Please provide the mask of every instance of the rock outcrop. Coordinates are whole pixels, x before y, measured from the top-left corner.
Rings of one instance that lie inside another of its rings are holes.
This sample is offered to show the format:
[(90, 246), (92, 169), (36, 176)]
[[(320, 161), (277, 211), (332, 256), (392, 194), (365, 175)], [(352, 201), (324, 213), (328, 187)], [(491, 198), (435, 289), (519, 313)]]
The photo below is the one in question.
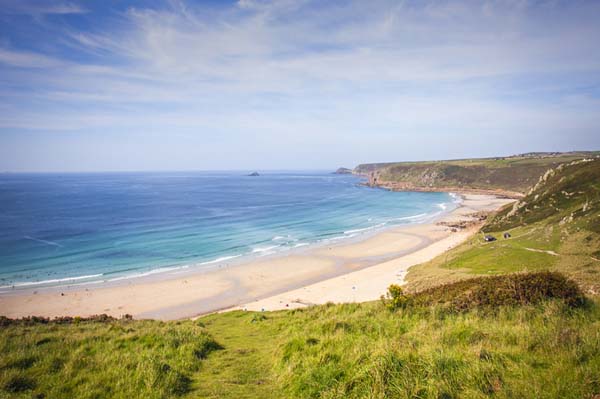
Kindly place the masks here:
[(333, 173), (336, 174), (351, 174), (354, 172), (351, 169), (345, 168), (344, 167), (340, 167)]

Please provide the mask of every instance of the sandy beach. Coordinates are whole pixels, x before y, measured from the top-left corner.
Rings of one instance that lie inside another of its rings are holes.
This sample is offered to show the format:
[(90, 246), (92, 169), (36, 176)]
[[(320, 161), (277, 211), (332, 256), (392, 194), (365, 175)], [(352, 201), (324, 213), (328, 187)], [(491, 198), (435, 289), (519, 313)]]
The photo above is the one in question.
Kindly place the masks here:
[[(66, 287), (12, 292), (0, 295), (0, 314), (11, 318), (35, 315), (48, 317), (63, 316), (85, 316), (104, 313), (117, 317), (130, 313), (134, 318), (179, 319), (227, 309), (270, 310), (294, 308), (329, 302), (348, 302), (376, 300), (393, 283), (402, 284), (408, 267), (430, 260), (464, 241), (478, 229), (479, 225), (472, 215), (478, 212), (491, 212), (514, 200), (487, 195), (464, 194), (462, 203), (458, 208), (429, 223), (403, 226), (387, 229), (361, 240), (317, 247), (208, 271), (190, 271), (186, 273), (156, 275), (149, 278), (132, 279), (120, 284)], [(450, 228), (438, 223), (462, 221), (469, 220), (475, 222), (470, 227), (453, 232)]]

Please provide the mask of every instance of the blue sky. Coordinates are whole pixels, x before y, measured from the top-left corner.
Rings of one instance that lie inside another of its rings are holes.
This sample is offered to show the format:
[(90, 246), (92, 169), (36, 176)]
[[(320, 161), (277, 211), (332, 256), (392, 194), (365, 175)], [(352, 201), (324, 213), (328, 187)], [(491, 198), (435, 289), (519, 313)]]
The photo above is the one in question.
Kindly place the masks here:
[(0, 0), (0, 171), (62, 171), (260, 169), (325, 169), (371, 162), (505, 155), (531, 151), (565, 151), (577, 149), (600, 149), (600, 1), (302, 1), (241, 0), (237, 1), (64, 1)]

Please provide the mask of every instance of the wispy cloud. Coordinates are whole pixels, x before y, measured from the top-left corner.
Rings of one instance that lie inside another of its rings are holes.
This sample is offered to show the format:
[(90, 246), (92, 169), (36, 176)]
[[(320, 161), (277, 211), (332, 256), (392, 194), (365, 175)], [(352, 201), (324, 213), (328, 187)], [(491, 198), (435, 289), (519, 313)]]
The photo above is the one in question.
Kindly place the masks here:
[(10, 50), (5, 48), (0, 48), (0, 64), (4, 64), (8, 66), (26, 68), (51, 68), (63, 65), (65, 64), (61, 60), (33, 52), (19, 51)]
[(2, 12), (8, 14), (27, 14), (36, 16), (48, 14), (79, 14), (88, 12), (85, 8), (77, 4), (66, 2), (53, 2), (42, 0), (4, 0), (2, 3)]
[[(446, 3), (377, 0), (337, 2), (242, 0), (228, 6), (212, 6), (173, 0), (152, 8), (136, 7), (105, 12), (96, 24), (52, 24), (51, 37), (36, 47), (14, 45), (9, 34), (0, 50), (1, 78), (0, 97), (12, 110), (0, 116), (0, 129), (28, 129), (43, 132), (72, 130), (85, 132), (106, 129), (132, 134), (150, 129), (179, 132), (193, 128), (196, 144), (209, 134), (226, 135), (224, 142), (248, 147), (255, 139), (278, 144), (281, 138), (302, 137), (296, 150), (303, 153), (332, 142), (357, 143), (372, 136), (373, 151), (346, 146), (347, 159), (358, 161), (391, 158), (390, 142), (396, 144), (399, 159), (421, 147), (410, 135), (429, 134), (444, 142), (468, 143), (493, 131), (524, 142), (523, 151), (539, 145), (537, 132), (544, 131), (552, 138), (545, 143), (556, 148), (568, 142), (566, 131), (592, 146), (600, 143), (589, 134), (600, 122), (600, 55), (594, 38), (600, 37), (600, 4), (592, 2), (467, 1)], [(67, 2), (54, 10), (56, 14), (86, 11)], [(511, 145), (495, 150), (480, 148), (483, 153), (512, 151)], [(423, 150), (422, 157), (442, 152)], [(463, 132), (464, 139), (450, 137)], [(43, 3), (35, 3), (40, 14)], [(456, 143), (454, 153), (462, 151)]]

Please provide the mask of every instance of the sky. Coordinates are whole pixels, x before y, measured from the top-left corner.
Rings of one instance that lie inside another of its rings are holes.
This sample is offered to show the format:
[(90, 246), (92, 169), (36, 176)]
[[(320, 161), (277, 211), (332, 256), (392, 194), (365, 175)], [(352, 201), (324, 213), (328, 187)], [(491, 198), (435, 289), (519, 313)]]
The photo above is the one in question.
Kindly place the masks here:
[(328, 169), (371, 162), (444, 159), (505, 155), (534, 151), (600, 150), (600, 1), (518, 0), (494, 1), (432, 1), (372, 0), (368, 1), (242, 0), (236, 1), (0, 0), (0, 171), (94, 171)]

